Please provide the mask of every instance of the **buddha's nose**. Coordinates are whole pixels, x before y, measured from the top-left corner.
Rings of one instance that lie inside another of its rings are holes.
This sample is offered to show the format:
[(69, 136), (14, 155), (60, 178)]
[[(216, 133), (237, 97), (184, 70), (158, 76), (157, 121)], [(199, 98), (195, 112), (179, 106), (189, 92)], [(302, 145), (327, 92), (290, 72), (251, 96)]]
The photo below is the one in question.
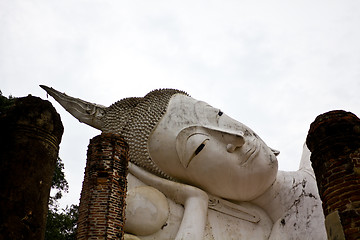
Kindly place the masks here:
[(235, 151), (238, 148), (242, 147), (244, 145), (245, 141), (243, 134), (235, 134), (237, 135), (233, 135), (233, 137), (229, 143), (227, 144), (226, 148), (227, 152), (231, 153)]

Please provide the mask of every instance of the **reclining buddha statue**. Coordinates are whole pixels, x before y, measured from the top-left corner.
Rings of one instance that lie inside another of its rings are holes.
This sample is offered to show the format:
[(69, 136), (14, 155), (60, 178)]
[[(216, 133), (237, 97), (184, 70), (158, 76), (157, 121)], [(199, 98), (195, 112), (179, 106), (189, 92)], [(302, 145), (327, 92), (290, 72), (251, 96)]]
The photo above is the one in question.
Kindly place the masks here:
[(309, 159), (310, 153), (305, 144), (299, 170), (290, 172), (278, 170), (277, 156), (279, 152), (267, 146), (263, 140), (250, 128), (228, 116), (219, 109), (191, 97), (185, 92), (172, 89), (161, 89), (152, 91), (144, 97), (125, 98), (108, 107), (91, 103), (71, 97), (52, 88), (41, 86), (70, 113), (82, 122), (102, 131), (120, 134), (128, 142), (130, 162), (129, 166), (125, 232), (125, 239), (188, 239), (192, 240), (251, 239), (326, 239), (323, 213), (314, 175)]

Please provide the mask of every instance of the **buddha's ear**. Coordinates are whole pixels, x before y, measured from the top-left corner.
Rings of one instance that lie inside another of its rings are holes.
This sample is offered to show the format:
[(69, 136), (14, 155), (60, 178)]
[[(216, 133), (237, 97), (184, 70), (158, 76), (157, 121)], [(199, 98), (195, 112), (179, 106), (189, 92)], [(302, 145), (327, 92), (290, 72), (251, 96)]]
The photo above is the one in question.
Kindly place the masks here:
[(270, 148), (272, 152), (273, 152), (275, 156), (277, 156), (281, 153), (280, 152), (279, 150), (276, 150), (272, 148)]

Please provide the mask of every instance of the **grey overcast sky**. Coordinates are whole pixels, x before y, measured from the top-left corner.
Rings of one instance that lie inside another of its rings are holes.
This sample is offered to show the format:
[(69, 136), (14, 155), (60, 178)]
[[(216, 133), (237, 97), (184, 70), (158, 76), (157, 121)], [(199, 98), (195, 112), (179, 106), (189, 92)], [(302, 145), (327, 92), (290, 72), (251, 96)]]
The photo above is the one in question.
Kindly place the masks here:
[[(247, 125), (260, 135), (268, 145), (281, 151), (279, 158), (279, 168), (288, 171), (297, 170), (309, 126), (316, 116), (329, 110), (342, 109), (360, 115), (360, 0), (260, 1), (218, 0), (200, 1), (90, 0), (0, 0), (0, 89), (5, 96), (21, 97), (30, 94), (46, 99), (46, 94), (38, 85), (44, 84), (75, 97), (107, 106), (124, 97), (143, 96), (151, 90), (158, 88), (176, 88), (186, 91), (195, 98), (207, 102)], [(78, 204), (80, 195), (89, 140), (100, 132), (80, 123), (58, 105), (53, 99), (48, 97), (62, 117), (65, 130), (60, 148), (60, 157), (64, 160), (66, 177), (70, 185), (70, 192), (64, 196), (62, 204)]]

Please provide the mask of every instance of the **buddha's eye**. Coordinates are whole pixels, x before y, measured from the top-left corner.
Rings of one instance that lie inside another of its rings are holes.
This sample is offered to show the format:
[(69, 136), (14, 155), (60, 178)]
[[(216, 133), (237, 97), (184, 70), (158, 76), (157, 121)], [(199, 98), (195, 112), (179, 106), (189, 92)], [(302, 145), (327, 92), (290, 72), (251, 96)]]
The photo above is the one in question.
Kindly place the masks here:
[(223, 115), (223, 112), (220, 110), (219, 109), (218, 115), (221, 116)]
[(180, 156), (180, 160), (182, 164), (186, 169), (192, 160), (194, 158), (202, 151), (203, 151), (207, 143), (208, 140), (209, 142), (209, 137), (206, 135), (199, 133), (191, 135), (188, 139), (187, 139), (184, 150)]
[(199, 152), (200, 154), (201, 149), (202, 151), (205, 146), (205, 141), (202, 143), (201, 143), (199, 147), (195, 150), (194, 154), (197, 155)]

